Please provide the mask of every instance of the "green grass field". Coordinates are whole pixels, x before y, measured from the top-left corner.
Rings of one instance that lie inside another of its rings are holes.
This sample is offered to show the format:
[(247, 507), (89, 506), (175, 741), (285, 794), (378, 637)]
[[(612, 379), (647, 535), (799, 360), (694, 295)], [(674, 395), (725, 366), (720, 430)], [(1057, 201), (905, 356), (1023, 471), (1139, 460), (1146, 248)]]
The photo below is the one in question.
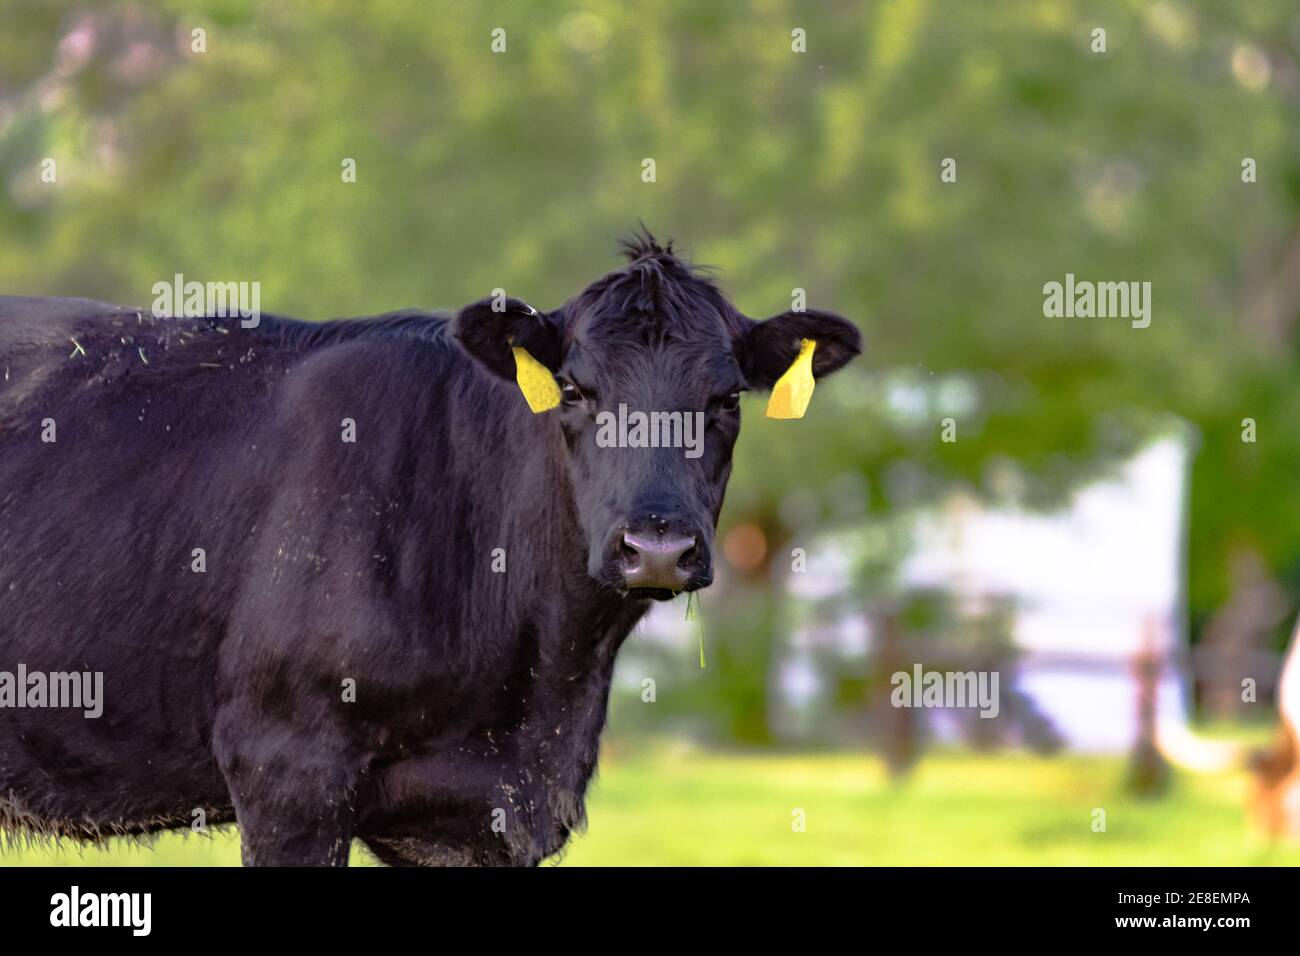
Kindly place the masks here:
[[(1124, 763), (1111, 758), (936, 753), (927, 755), (912, 778), (900, 786), (889, 784), (876, 758), (854, 754), (785, 755), (720, 753), (672, 745), (618, 744), (606, 754), (589, 800), (590, 829), (571, 843), (561, 865), (950, 865), (1300, 865), (1300, 848), (1270, 847), (1252, 833), (1244, 809), (1250, 781), (1243, 772), (1208, 776), (1180, 775), (1167, 798), (1145, 802), (1125, 795), (1120, 784)], [(232, 830), (212, 837), (167, 834), (150, 847), (117, 841), (105, 849), (9, 849), (0, 854), (0, 865), (237, 865), (237, 836)], [(1093, 832), (1093, 808), (1106, 810), (1106, 832)], [(806, 811), (806, 832), (792, 831), (794, 809)], [(355, 849), (354, 863), (368, 863), (364, 850)]]

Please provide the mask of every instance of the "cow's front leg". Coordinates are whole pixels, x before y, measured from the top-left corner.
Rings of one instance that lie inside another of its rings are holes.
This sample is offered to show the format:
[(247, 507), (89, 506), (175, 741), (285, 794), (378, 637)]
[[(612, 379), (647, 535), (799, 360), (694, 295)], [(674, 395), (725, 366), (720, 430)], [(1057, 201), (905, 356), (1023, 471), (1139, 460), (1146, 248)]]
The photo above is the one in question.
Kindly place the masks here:
[(358, 774), (356, 761), (340, 730), (327, 721), (311, 727), (283, 717), (276, 719), (249, 706), (248, 700), (237, 700), (226, 706), (218, 717), (214, 735), (214, 750), (229, 788), (241, 836), (241, 856), (245, 866), (346, 866), (355, 823), (353, 806)]

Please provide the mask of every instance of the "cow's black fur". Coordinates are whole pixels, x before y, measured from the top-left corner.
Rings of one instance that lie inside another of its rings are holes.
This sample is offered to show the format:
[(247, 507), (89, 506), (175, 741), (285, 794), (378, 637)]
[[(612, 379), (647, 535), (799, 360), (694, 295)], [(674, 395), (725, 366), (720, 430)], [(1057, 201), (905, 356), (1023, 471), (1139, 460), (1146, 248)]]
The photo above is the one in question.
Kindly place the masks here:
[[(734, 310), (715, 287), (647, 236), (630, 243), (629, 262), (554, 312), (537, 314), (517, 299), (498, 312), (487, 299), (450, 318), (412, 311), (321, 325), (265, 316), (254, 330), (234, 319), (171, 319), (83, 300), (0, 298), (0, 670), (104, 672), (104, 716), (88, 720), (77, 710), (0, 708), (0, 827), (83, 840), (190, 825), (200, 808), (210, 824), (238, 820), (245, 863), (344, 864), (354, 836), (389, 863), (536, 863), (559, 849), (582, 818), (617, 651), (653, 595), (623, 592), (607, 567), (612, 532), (638, 524), (675, 525), (698, 537), (693, 588), (709, 581), (708, 547), (724, 492), (740, 416), (726, 396), (739, 388), (768, 388), (794, 357), (801, 335), (817, 337), (816, 374), (829, 374), (859, 351), (857, 331), (826, 312), (789, 313), (758, 324)], [(703, 457), (691, 462), (677, 449), (597, 449), (591, 414), (624, 401), (632, 408), (705, 410), (710, 418)], [(560, 409), (533, 416), (513, 384), (513, 341), (578, 388)], [(343, 419), (355, 421), (356, 443), (342, 441)], [(194, 571), (194, 548), (206, 552), (206, 572)], [(41, 441), (46, 418), (54, 421), (56, 441)]]

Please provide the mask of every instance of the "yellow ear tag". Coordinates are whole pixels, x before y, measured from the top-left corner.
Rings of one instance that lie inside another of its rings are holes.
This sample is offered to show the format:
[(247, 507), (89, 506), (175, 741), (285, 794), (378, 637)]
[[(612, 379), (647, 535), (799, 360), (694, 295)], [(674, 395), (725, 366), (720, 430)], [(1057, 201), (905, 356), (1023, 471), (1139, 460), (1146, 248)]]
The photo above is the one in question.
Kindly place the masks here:
[(561, 400), (560, 391), (550, 371), (533, 357), (523, 348), (515, 346), (512, 350), (516, 363), (516, 375), (518, 385), (533, 413), (541, 413), (557, 406)]
[(811, 339), (802, 339), (799, 353), (786, 371), (774, 385), (766, 411), (767, 417), (778, 419), (797, 419), (803, 417), (809, 404), (815, 385), (812, 369), (812, 360), (816, 342)]

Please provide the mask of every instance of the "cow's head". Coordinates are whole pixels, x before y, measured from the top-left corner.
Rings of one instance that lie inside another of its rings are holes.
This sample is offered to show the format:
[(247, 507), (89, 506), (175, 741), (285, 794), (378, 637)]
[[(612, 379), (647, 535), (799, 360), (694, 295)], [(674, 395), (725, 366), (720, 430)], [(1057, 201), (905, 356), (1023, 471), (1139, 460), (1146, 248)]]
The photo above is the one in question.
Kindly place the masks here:
[(537, 312), (520, 299), (486, 299), (463, 309), (453, 321), (453, 331), (466, 350), (500, 377), (519, 382), (531, 405), (558, 420), (578, 515), (589, 546), (587, 569), (595, 580), (621, 592), (660, 599), (707, 586), (712, 580), (711, 546), (730, 471), (732, 451), (740, 429), (740, 394), (747, 390), (769, 390), (789, 369), (819, 378), (837, 370), (860, 352), (860, 332), (847, 320), (825, 311), (791, 311), (757, 322), (736, 311), (714, 284), (646, 235), (624, 243), (630, 264), (603, 277), (555, 312)]

